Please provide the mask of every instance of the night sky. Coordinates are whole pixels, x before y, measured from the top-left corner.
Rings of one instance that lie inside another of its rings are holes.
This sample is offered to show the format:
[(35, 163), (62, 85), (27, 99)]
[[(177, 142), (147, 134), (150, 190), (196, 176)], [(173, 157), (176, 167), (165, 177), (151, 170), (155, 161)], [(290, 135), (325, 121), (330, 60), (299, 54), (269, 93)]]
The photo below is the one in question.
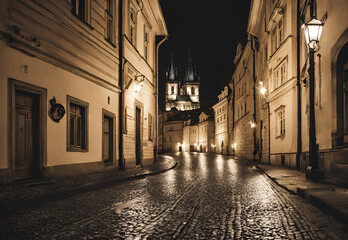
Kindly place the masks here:
[(168, 69), (170, 57), (170, 53), (173, 52), (175, 61), (178, 68), (179, 79), (183, 79), (185, 74), (189, 50), (193, 59), (193, 63), (197, 68), (197, 72), (201, 79), (200, 94), (201, 107), (216, 101), (217, 96), (230, 79), (235, 68), (233, 61), (238, 41), (244, 45), (247, 39), (246, 30), (250, 4), (250, 0), (220, 0), (214, 1), (210, 0), (206, 1), (202, 0), (160, 0), (161, 5), (169, 33), (169, 40), (161, 45), (159, 53), (159, 101), (160, 109), (164, 111), (165, 99), (165, 73)]

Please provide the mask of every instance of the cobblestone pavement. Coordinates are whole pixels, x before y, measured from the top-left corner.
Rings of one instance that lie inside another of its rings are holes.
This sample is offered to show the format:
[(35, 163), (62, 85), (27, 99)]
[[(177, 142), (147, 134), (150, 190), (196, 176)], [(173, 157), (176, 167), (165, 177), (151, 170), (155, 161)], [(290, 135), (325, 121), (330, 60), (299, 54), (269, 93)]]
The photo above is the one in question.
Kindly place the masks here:
[(247, 162), (235, 160), (229, 157), (201, 154), (184, 154), (175, 156), (180, 162), (176, 168), (160, 174), (119, 183), (113, 186), (50, 203), (4, 218), (0, 220), (0, 238), (5, 239), (348, 239), (348, 228), (330, 216), (325, 214), (302, 198), (290, 194), (274, 184), (254, 167)]

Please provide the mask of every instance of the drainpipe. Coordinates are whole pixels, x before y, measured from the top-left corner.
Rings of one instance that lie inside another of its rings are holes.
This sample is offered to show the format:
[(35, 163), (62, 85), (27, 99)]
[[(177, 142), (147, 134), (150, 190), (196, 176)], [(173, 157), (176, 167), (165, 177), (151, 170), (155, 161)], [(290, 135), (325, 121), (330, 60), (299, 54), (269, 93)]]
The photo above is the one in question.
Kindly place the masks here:
[(156, 64), (155, 69), (156, 67), (155, 78), (155, 83), (156, 87), (155, 94), (155, 120), (156, 132), (155, 147), (154, 151), (155, 157), (154, 155), (154, 160), (155, 162), (158, 158), (158, 127), (159, 129), (158, 122), (158, 109), (159, 111), (158, 102), (158, 91), (159, 93), (158, 86), (159, 79), (158, 77), (159, 67), (158, 60), (159, 48), (163, 42), (167, 40), (168, 38), (168, 36), (166, 36), (157, 44), (156, 49)]
[[(257, 38), (255, 36), (248, 33), (248, 34), (252, 39), (252, 41), (250, 41), (251, 49), (253, 53), (253, 73), (252, 78), (253, 76), (253, 107), (254, 105), (253, 120), (256, 125), (256, 83), (255, 66), (255, 51), (253, 43), (255, 42)], [(253, 160), (256, 161), (257, 144), (256, 141), (256, 126), (253, 129), (254, 146), (253, 155)]]
[(119, 54), (119, 73), (118, 71), (119, 79), (119, 86), (121, 90), (119, 97), (119, 169), (124, 171), (125, 167), (125, 163), (123, 147), (123, 118), (128, 116), (124, 116), (124, 98), (123, 67), (123, 15), (123, 0), (119, 0), (119, 19), (118, 17), (119, 22), (118, 26), (119, 32), (118, 30)]
[(301, 26), (300, 1), (302, 0), (297, 0), (297, 84), (296, 82), (297, 88), (297, 143), (296, 164), (296, 170), (300, 170), (301, 166), (301, 162), (302, 144), (302, 125), (301, 121), (302, 117), (301, 102), (301, 90), (300, 69), (300, 32)]

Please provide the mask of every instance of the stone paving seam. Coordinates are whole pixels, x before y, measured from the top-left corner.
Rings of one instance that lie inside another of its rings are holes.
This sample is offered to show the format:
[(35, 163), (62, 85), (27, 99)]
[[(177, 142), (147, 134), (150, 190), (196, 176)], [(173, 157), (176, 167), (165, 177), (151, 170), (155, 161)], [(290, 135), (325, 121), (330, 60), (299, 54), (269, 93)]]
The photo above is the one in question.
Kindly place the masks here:
[(100, 181), (95, 183), (87, 184), (81, 187), (69, 189), (65, 191), (54, 192), (31, 199), (27, 199), (19, 201), (16, 201), (10, 204), (0, 205), (0, 218), (3, 218), (11, 214), (21, 212), (31, 208), (34, 208), (47, 203), (56, 201), (72, 197), (92, 191), (111, 186), (117, 183), (120, 183), (125, 181), (138, 179), (153, 175), (162, 173), (170, 170), (174, 168), (179, 164), (175, 160), (173, 165), (172, 163), (171, 166), (164, 169), (159, 170), (155, 170), (147, 173), (117, 178), (107, 181)]
[(306, 189), (298, 187), (297, 192), (293, 191), (285, 186), (285, 185), (280, 184), (276, 179), (272, 177), (268, 174), (261, 168), (257, 165), (255, 165), (259, 171), (266, 175), (273, 182), (284, 189), (292, 194), (300, 196), (307, 199), (311, 203), (323, 211), (331, 215), (346, 224), (348, 221), (348, 215), (344, 213), (330, 204), (308, 192)]

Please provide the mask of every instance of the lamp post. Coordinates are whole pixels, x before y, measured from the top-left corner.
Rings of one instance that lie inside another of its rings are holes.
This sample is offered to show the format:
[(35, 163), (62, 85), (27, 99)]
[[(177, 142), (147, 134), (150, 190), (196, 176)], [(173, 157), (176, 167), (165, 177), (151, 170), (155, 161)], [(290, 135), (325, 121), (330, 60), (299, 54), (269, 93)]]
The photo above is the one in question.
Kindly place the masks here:
[(316, 17), (316, 4), (315, 0), (309, 1), (310, 9), (310, 19), (304, 26), (304, 30), (306, 42), (309, 48), (309, 61), (310, 65), (309, 72), (309, 83), (310, 87), (309, 92), (310, 111), (309, 116), (310, 120), (309, 133), (309, 164), (306, 170), (306, 178), (315, 181), (321, 180), (324, 178), (324, 174), (319, 168), (317, 153), (316, 139), (315, 118), (315, 79), (314, 56), (315, 52), (321, 36), (322, 30), (322, 24)]

